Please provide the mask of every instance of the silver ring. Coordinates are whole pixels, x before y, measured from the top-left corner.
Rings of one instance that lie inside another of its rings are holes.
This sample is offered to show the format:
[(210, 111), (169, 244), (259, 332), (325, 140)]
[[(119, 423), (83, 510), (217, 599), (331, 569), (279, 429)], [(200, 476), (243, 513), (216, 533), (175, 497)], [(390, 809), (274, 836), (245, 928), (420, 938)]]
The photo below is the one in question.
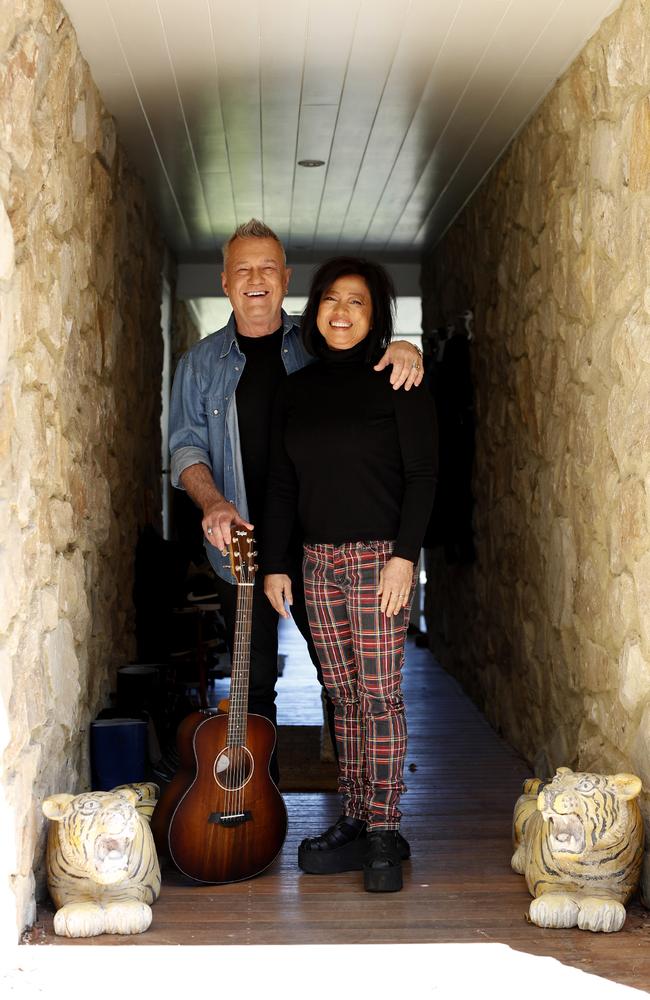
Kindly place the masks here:
[(213, 533), (213, 529), (210, 527), (208, 528), (207, 529), (207, 534), (211, 534)]

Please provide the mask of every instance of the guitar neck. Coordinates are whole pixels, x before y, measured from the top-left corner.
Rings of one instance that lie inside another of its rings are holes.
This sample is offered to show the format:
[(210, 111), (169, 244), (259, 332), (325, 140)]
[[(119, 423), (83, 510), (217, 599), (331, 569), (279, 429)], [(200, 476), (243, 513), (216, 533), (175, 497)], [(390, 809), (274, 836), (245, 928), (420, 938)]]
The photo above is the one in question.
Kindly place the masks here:
[(239, 583), (237, 587), (237, 603), (229, 702), (228, 737), (228, 745), (245, 745), (246, 741), (250, 663), (250, 648), (252, 621), (253, 583)]

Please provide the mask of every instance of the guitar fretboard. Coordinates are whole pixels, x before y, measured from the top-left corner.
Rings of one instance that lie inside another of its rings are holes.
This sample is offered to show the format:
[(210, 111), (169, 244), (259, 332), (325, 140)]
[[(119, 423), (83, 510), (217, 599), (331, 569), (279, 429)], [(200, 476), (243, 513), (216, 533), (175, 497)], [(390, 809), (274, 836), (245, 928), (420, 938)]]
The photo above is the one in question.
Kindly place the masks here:
[(253, 583), (238, 583), (237, 588), (237, 598), (236, 619), (229, 700), (228, 745), (243, 746), (246, 742), (250, 661), (250, 644), (252, 621)]

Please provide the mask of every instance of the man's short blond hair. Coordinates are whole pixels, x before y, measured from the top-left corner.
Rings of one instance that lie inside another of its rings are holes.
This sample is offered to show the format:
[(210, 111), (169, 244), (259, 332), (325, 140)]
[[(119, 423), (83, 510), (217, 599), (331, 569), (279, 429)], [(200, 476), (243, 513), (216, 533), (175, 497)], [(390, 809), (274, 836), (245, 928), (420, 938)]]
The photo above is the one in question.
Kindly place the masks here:
[(283, 246), (278, 236), (273, 230), (260, 220), (253, 218), (248, 221), (238, 226), (222, 247), (223, 266), (226, 266), (228, 252), (232, 243), (239, 238), (249, 238), (272, 239), (277, 242), (282, 252), (284, 262), (286, 266), (286, 254)]

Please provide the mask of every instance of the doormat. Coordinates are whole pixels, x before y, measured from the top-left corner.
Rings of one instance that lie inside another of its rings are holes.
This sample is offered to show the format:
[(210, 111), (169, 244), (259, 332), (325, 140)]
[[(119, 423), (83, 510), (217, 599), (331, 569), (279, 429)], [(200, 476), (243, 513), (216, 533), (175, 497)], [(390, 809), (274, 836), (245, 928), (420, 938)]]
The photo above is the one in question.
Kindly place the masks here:
[(320, 761), (321, 726), (301, 726), (283, 725), (278, 727), (278, 759), (280, 774), (280, 790), (284, 792), (292, 792), (337, 791), (337, 765), (331, 761)]

